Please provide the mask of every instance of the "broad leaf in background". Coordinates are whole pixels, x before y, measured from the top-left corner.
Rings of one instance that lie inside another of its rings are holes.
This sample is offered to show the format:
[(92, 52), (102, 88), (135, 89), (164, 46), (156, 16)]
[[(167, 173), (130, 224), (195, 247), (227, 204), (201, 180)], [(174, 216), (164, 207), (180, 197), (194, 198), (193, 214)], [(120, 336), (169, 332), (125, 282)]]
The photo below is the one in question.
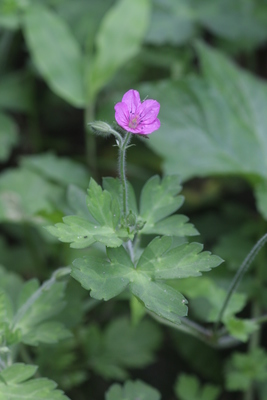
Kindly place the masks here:
[(154, 5), (151, 18), (151, 22), (145, 40), (147, 43), (159, 46), (165, 44), (180, 45), (190, 40), (196, 33), (196, 15), (191, 2), (187, 0), (179, 0), (174, 2), (173, 0), (154, 0)]
[(129, 375), (126, 369), (133, 368), (142, 368), (152, 363), (155, 358), (155, 352), (158, 348), (161, 341), (161, 334), (159, 326), (150, 320), (143, 320), (137, 326), (133, 326), (128, 318), (122, 317), (111, 322), (102, 334), (98, 326), (94, 325), (89, 326), (83, 333), (82, 339), (84, 350), (87, 360), (88, 366), (106, 379), (114, 379), (125, 380)]
[[(55, 317), (63, 309), (65, 304), (63, 299), (65, 288), (65, 284), (61, 282), (55, 282), (52, 284), (44, 283), (40, 288), (37, 280), (31, 280), (24, 284), (17, 282), (12, 274), (7, 274), (2, 271), (1, 274), (3, 278), (0, 285), (0, 330), (1, 334), (5, 336), (5, 342), (21, 342), (32, 345), (36, 345), (40, 342), (47, 343), (54, 343), (70, 336), (70, 332), (64, 327), (62, 323), (55, 321)], [(16, 285), (16, 292), (14, 293), (14, 285)]]
[[(217, 321), (219, 312), (227, 294), (226, 290), (222, 288), (212, 279), (206, 276), (197, 279), (193, 278), (189, 278), (181, 281), (177, 280), (172, 282), (171, 281), (167, 282), (177, 290), (180, 290), (190, 299), (191, 311), (197, 315), (199, 319), (209, 322), (213, 322)], [(224, 321), (225, 321), (232, 317), (243, 309), (246, 303), (246, 295), (242, 293), (234, 293), (224, 313)]]
[(266, 20), (266, 2), (256, 2), (253, 0), (235, 0), (234, 2), (231, 0), (218, 0), (215, 2), (208, 0), (201, 1), (201, 3), (195, 0), (192, 3), (198, 23), (199, 23), (216, 36), (229, 40), (234, 41), (239, 48), (250, 48), (265, 41), (267, 37)]
[[(11, 31), (19, 29), (20, 24), (19, 11), (19, 2), (17, 1), (11, 1), (5, 0), (7, 1), (1, 1), (0, 4), (0, 27), (4, 29), (11, 30)], [(27, 1), (23, 3), (27, 6)]]
[(36, 355), (36, 363), (39, 367), (38, 371), (42, 376), (46, 376), (56, 381), (63, 390), (68, 390), (79, 385), (88, 380), (88, 374), (84, 365), (80, 362), (79, 353), (77, 350), (77, 343), (74, 337), (69, 339), (62, 341), (54, 345), (41, 345), (33, 349)]
[(15, 168), (6, 170), (1, 174), (0, 181), (0, 220), (16, 222), (29, 221), (39, 223), (44, 220), (40, 217), (34, 215), (42, 211), (49, 213), (54, 210), (53, 203), (62, 193), (62, 189), (57, 185), (54, 185), (46, 180), (36, 173), (25, 168)]
[(76, 216), (68, 216), (63, 218), (63, 223), (59, 223), (54, 226), (47, 227), (47, 230), (53, 235), (57, 237), (64, 242), (71, 243), (70, 247), (77, 248), (84, 248), (96, 242), (99, 242), (109, 247), (117, 247), (123, 244), (123, 238), (133, 238), (133, 234), (128, 233), (126, 228), (121, 227), (120, 223), (121, 217), (121, 212), (119, 203), (117, 197), (113, 198), (107, 190), (102, 190), (101, 186), (99, 185), (91, 178), (88, 190), (88, 195), (86, 199), (87, 205), (90, 215), (90, 217)]
[(110, 7), (114, 4), (114, 0), (74, 0), (66, 0), (60, 1), (53, 1), (53, 6), (59, 15), (66, 20), (73, 33), (81, 45), (86, 48), (87, 51), (93, 51), (95, 38), (98, 29), (102, 19)]
[[(161, 119), (165, 121), (160, 130), (154, 133), (148, 145), (164, 158), (164, 168), (167, 173), (179, 173), (184, 180), (197, 176), (201, 177), (219, 174), (243, 175), (256, 184), (260, 181), (266, 182), (267, 176), (267, 138), (266, 134), (267, 118), (265, 111), (267, 107), (267, 85), (234, 65), (219, 52), (208, 47), (203, 44), (198, 44), (197, 51), (200, 59), (203, 78), (191, 78), (184, 82), (173, 82), (167, 81), (152, 85), (142, 87), (142, 91), (149, 93), (149, 97), (156, 98), (162, 103), (161, 112)], [(261, 210), (267, 217), (267, 208), (261, 201)], [(261, 187), (261, 196), (264, 193)]]
[(136, 56), (140, 49), (149, 23), (150, 11), (150, 0), (118, 0), (115, 4), (106, 14), (103, 19), (96, 37), (96, 54), (88, 72), (88, 87), (87, 91), (90, 99), (93, 99), (99, 91), (127, 61)]
[(263, 42), (267, 39), (266, 18), (266, 5), (263, 1), (257, 3), (253, 0), (237, 0), (233, 2), (232, 0), (219, 0), (215, 1), (207, 0), (179, 0), (175, 1), (169, 0), (154, 0), (154, 5), (152, 14), (151, 23), (146, 39), (147, 42), (156, 45), (168, 44), (180, 45), (190, 41), (194, 36), (199, 35), (199, 28), (203, 28), (216, 36), (235, 43), (236, 48), (248, 49)]
[(24, 71), (18, 71), (11, 73), (7, 74), (1, 77), (0, 82), (1, 91), (0, 92), (0, 108), (15, 111), (30, 113), (34, 107), (33, 90), (33, 81), (29, 74)]
[(81, 163), (76, 162), (69, 158), (56, 156), (55, 154), (51, 152), (41, 154), (21, 157), (23, 158), (20, 163), (21, 165), (38, 173), (45, 178), (55, 183), (58, 183), (63, 186), (66, 186), (71, 184), (85, 188), (87, 187), (89, 180), (89, 176), (86, 168)]
[(142, 220), (146, 222), (144, 227), (141, 232), (143, 234), (154, 234), (180, 236), (195, 235), (199, 233), (197, 231), (192, 224), (187, 224), (188, 218), (183, 215), (174, 215), (168, 218), (165, 218), (179, 209), (183, 203), (185, 197), (177, 195), (181, 192), (180, 179), (176, 174), (164, 177), (161, 182), (159, 176), (155, 176), (149, 179), (144, 186), (141, 193), (140, 204), (140, 215)]
[(9, 157), (13, 147), (17, 144), (18, 140), (17, 127), (15, 123), (10, 117), (2, 113), (0, 113), (0, 162), (2, 162), (6, 161)]
[(18, 400), (28, 399), (31, 400), (69, 400), (69, 398), (64, 395), (62, 391), (56, 389), (57, 385), (56, 383), (45, 378), (31, 379), (34, 375), (38, 367), (32, 365), (28, 365), (20, 363), (16, 363), (6, 368), (0, 372), (0, 400), (5, 400), (9, 399)]
[(38, 70), (49, 86), (55, 93), (74, 106), (79, 107), (83, 107), (85, 103), (83, 80), (83, 59), (80, 47), (71, 33), (66, 23), (57, 14), (50, 10), (39, 4), (33, 4), (25, 11), (24, 20), (24, 31), (27, 44), (32, 57)]
[(250, 388), (252, 383), (259, 382), (266, 382), (267, 376), (267, 354), (263, 349), (257, 348), (247, 353), (241, 353), (235, 352), (230, 359), (227, 364), (226, 375), (226, 386), (227, 390), (232, 391), (242, 391), (246, 392)]
[(143, 400), (160, 400), (161, 398), (160, 394), (157, 390), (146, 384), (141, 381), (137, 380), (138, 381), (128, 381), (122, 386), (118, 384), (113, 384), (108, 391), (105, 396), (105, 400), (134, 400), (138, 399)]
[(209, 384), (205, 385), (201, 388), (200, 382), (197, 377), (184, 374), (181, 374), (178, 378), (174, 389), (177, 396), (179, 400), (217, 400), (220, 394), (220, 390), (217, 386)]

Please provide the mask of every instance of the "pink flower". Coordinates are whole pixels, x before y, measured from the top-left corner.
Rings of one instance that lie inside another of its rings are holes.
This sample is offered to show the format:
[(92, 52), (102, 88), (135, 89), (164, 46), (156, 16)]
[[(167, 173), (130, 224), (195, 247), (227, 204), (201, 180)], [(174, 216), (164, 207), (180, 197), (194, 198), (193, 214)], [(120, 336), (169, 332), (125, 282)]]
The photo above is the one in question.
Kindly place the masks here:
[(135, 90), (131, 89), (125, 93), (122, 99), (122, 102), (117, 103), (114, 108), (115, 110), (115, 118), (119, 126), (120, 126), (127, 131), (136, 134), (146, 135), (151, 133), (156, 130), (160, 128), (160, 122), (157, 117), (160, 109), (160, 104), (155, 100), (146, 100), (141, 103), (139, 92)]

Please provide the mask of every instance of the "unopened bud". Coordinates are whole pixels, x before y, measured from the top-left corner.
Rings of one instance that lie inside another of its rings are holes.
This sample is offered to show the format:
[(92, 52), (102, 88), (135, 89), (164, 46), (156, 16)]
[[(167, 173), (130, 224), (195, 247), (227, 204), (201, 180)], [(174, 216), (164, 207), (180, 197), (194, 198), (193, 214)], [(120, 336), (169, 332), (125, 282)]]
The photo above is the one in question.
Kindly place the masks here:
[(146, 221), (140, 219), (140, 220), (137, 221), (136, 226), (136, 230), (142, 230), (144, 227), (146, 223)]
[(135, 226), (136, 221), (136, 217), (134, 213), (130, 210), (129, 214), (127, 216), (127, 225), (130, 226)]
[(112, 130), (111, 126), (105, 122), (101, 121), (96, 121), (89, 123), (89, 125), (94, 133), (105, 137), (110, 135)]

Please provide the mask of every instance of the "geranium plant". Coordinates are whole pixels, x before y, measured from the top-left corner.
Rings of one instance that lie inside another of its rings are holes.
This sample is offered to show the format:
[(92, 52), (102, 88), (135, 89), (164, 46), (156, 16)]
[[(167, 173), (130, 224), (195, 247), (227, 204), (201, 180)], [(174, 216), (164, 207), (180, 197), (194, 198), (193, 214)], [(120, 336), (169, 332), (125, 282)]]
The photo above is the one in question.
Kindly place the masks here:
[(160, 400), (267, 400), (267, 357), (265, 337), (266, 307), (266, 249), (262, 248), (267, 241), (266, 106), (267, 92), (264, 69), (267, 6), (262, 2), (244, 1), (122, 0), (41, 0), (1, 0), (0, 5), (0, 370), (0, 400), (89, 400)]

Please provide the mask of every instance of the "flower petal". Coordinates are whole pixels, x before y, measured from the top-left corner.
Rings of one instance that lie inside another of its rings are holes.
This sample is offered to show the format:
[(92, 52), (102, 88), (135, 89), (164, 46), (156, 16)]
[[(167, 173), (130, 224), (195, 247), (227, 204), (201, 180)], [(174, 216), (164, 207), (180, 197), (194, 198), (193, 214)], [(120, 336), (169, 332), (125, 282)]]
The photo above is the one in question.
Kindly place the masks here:
[(157, 117), (152, 123), (148, 124), (144, 123), (139, 125), (134, 133), (143, 134), (141, 135), (146, 135), (151, 133), (160, 128), (160, 121)]
[(125, 93), (122, 99), (122, 102), (126, 104), (130, 113), (135, 114), (136, 111), (141, 104), (140, 96), (138, 91), (131, 89)]
[(126, 104), (122, 102), (118, 102), (114, 107), (115, 111), (115, 118), (119, 126), (120, 125), (122, 127), (127, 130), (128, 129), (129, 119), (129, 112), (128, 108)]
[(160, 109), (160, 104), (155, 100), (145, 100), (140, 106), (137, 111), (140, 117), (141, 123), (148, 124), (150, 124), (154, 122), (157, 117), (158, 114)]

